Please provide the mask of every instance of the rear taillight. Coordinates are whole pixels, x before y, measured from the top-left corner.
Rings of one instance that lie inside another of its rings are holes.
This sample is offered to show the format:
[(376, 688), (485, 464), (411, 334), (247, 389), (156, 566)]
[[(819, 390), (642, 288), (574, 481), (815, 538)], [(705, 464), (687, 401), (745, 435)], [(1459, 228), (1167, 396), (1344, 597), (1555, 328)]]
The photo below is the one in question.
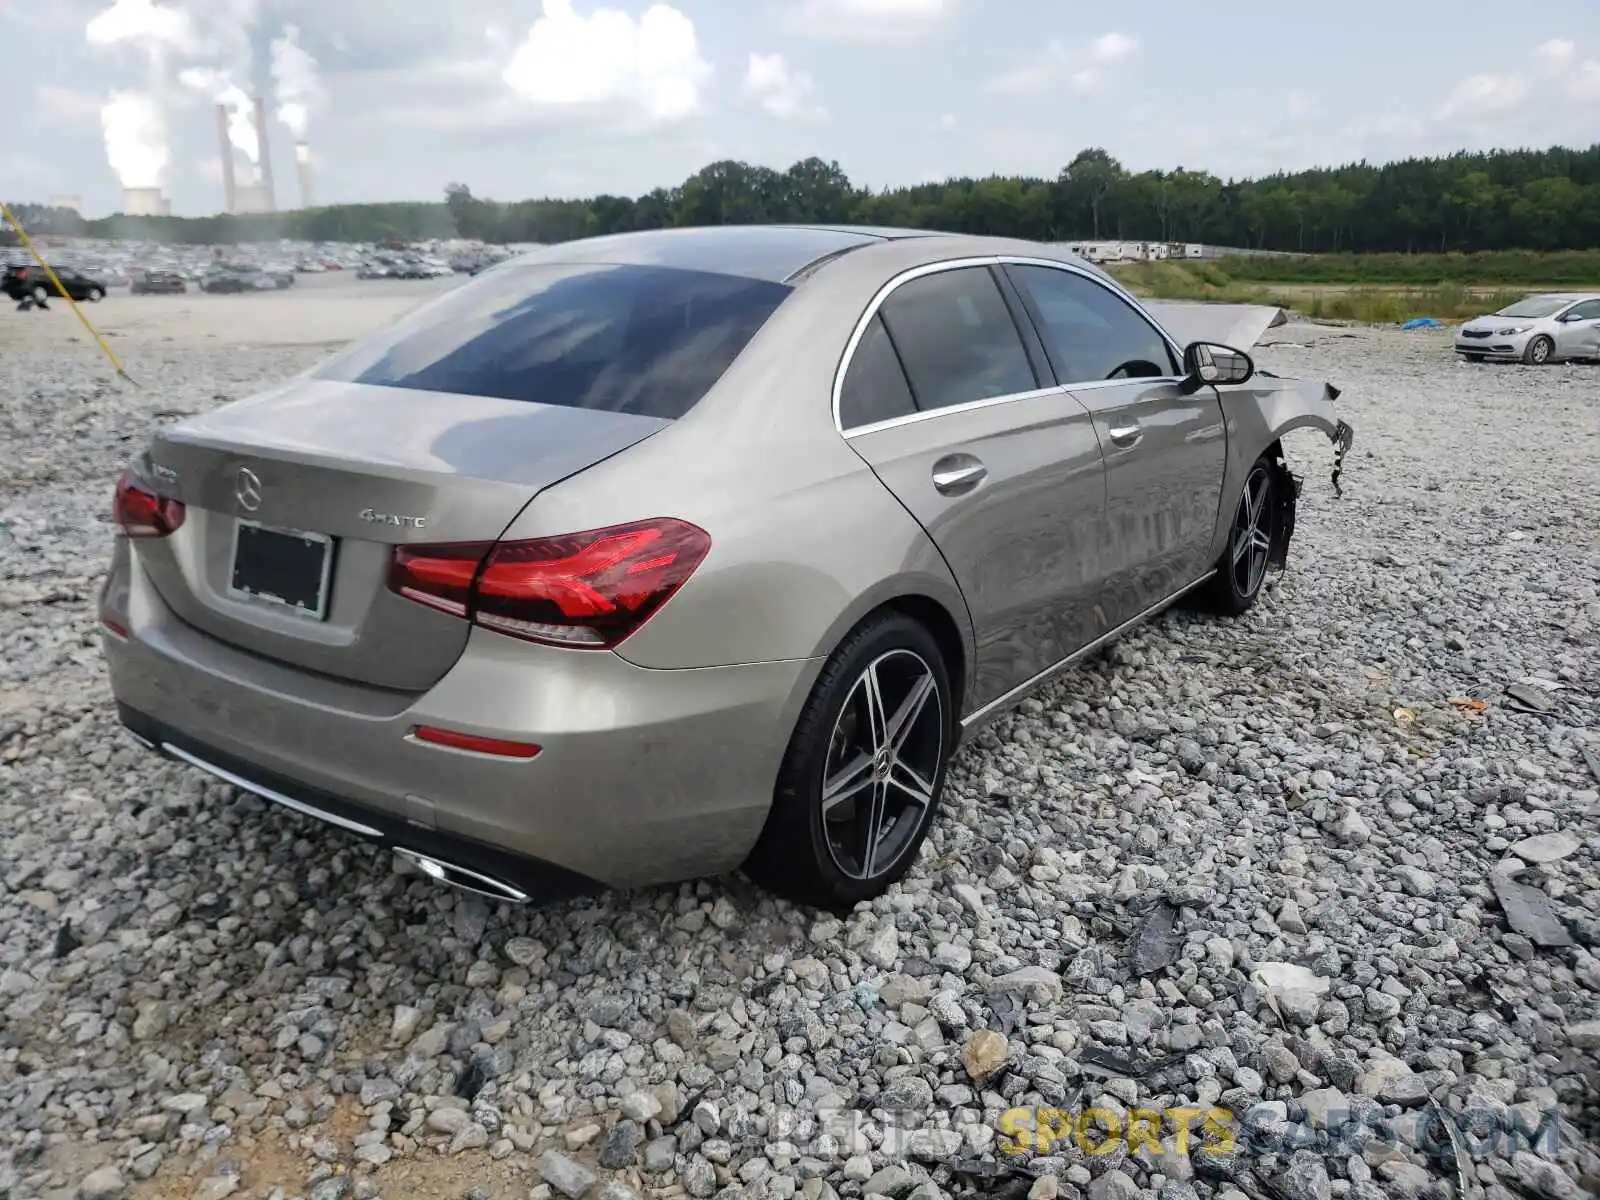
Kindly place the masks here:
[(686, 581), (710, 551), (711, 537), (698, 527), (675, 519), (661, 518), (558, 537), (505, 542), (396, 547), (388, 585), (399, 594), (505, 634), (535, 642), (575, 648), (598, 649), (614, 647), (639, 628)]
[(185, 505), (177, 500), (160, 496), (148, 490), (132, 471), (127, 471), (117, 481), (114, 499), (114, 518), (123, 533), (129, 538), (167, 537), (182, 525), (185, 515)]

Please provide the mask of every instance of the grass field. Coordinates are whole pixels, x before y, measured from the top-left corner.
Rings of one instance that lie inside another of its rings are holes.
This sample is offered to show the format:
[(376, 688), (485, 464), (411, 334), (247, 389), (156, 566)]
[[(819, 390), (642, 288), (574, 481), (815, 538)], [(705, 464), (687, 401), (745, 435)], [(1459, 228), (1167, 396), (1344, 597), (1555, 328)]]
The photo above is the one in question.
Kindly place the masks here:
[[(1499, 310), (1531, 292), (1551, 290), (1600, 290), (1600, 257), (1597, 253), (1595, 272), (1587, 281), (1563, 279), (1566, 272), (1551, 266), (1552, 276), (1530, 276), (1527, 283), (1515, 281), (1463, 282), (1446, 278), (1423, 284), (1388, 278), (1375, 262), (1372, 275), (1346, 281), (1293, 278), (1299, 259), (1227, 259), (1214, 262), (1164, 262), (1123, 264), (1112, 268), (1112, 273), (1135, 293), (1153, 299), (1197, 299), (1279, 306), (1314, 319), (1342, 320), (1375, 324), (1397, 324), (1422, 316), (1446, 321), (1467, 319)], [(1332, 256), (1350, 262), (1397, 259), (1405, 256)], [(1239, 278), (1235, 272), (1244, 264), (1247, 276), (1283, 272), (1288, 278)], [(1414, 256), (1438, 262), (1464, 257), (1513, 257), (1509, 256)], [(1341, 263), (1323, 273), (1336, 276), (1346, 269)], [(1531, 256), (1551, 260), (1570, 256)], [(1389, 264), (1389, 275), (1399, 273)]]

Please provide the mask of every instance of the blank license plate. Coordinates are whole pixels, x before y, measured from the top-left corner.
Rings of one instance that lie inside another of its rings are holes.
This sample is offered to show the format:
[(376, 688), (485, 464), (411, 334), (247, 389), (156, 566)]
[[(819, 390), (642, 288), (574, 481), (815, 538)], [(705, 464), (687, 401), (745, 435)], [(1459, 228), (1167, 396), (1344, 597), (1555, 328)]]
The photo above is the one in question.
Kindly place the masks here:
[(332, 558), (332, 539), (320, 533), (276, 529), (241, 520), (237, 522), (230, 585), (231, 592), (245, 598), (272, 603), (318, 620), (326, 617)]

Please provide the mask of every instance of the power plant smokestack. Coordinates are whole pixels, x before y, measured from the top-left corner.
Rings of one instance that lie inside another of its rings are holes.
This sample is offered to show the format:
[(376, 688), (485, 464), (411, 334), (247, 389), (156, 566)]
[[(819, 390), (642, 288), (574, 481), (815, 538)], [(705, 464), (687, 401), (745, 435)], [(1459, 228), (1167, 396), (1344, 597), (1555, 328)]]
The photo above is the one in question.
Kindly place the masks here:
[(313, 187), (312, 168), (309, 147), (305, 142), (296, 142), (295, 147), (295, 156), (301, 207), (306, 210), (315, 207)]
[(253, 102), (259, 154), (259, 170), (258, 179), (266, 212), (276, 211), (275, 193), (273, 184), (272, 163), (268, 137), (268, 124), (264, 100), (258, 95)]
[(224, 212), (231, 214), (236, 212), (238, 207), (238, 199), (234, 160), (234, 149), (229, 134), (229, 111), (226, 105), (218, 104), (216, 109), (225, 201)]

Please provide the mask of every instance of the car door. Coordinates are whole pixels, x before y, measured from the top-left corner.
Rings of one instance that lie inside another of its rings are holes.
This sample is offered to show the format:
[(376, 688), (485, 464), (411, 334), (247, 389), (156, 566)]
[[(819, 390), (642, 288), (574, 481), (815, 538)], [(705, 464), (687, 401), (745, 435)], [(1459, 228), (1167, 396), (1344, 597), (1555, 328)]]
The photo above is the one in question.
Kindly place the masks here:
[(1131, 620), (1203, 575), (1209, 569), (1226, 467), (1226, 429), (1219, 396), (1212, 387), (1185, 394), (1176, 349), (1158, 327), (1131, 302), (1095, 277), (1062, 264), (1010, 263), (1005, 268), (1037, 328), (1057, 379), (1090, 410), (1104, 458), (1107, 487), (1107, 518), (1103, 536), (1111, 566), (1105, 603), (1115, 625)]
[(1558, 356), (1565, 359), (1576, 358), (1600, 358), (1600, 298), (1581, 302), (1566, 311), (1560, 318), (1556, 340)]
[(965, 706), (971, 712), (1025, 683), (1110, 628), (1096, 604), (1104, 583), (1097, 531), (1105, 519), (1105, 481), (1090, 411), (1062, 388), (1040, 384), (1047, 367), (1035, 336), (1003, 292), (991, 265), (942, 264), (902, 277), (864, 326), (841, 374), (835, 410), (846, 438), (928, 533), (945, 558), (967, 601), (976, 643), (975, 681)]

